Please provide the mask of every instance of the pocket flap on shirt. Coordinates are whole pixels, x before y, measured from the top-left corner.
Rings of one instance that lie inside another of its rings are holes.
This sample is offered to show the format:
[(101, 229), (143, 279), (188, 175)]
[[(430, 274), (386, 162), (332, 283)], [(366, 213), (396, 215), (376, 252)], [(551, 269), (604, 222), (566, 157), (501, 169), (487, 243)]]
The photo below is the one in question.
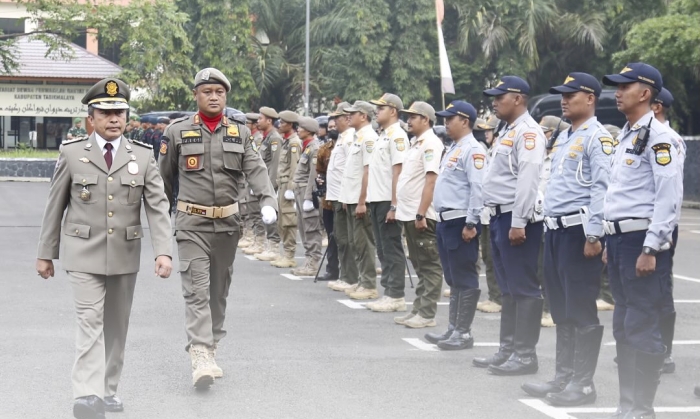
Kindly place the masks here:
[(189, 144), (181, 144), (180, 154), (184, 156), (193, 155), (199, 155), (204, 154), (204, 143), (191, 143)]
[(139, 186), (144, 186), (144, 177), (142, 176), (124, 175), (122, 176), (121, 177), (121, 183), (122, 185), (134, 187)]
[(128, 240), (141, 239), (143, 236), (143, 232), (142, 227), (143, 226), (140, 225), (136, 226), (131, 226), (126, 228), (126, 240)]
[(96, 174), (73, 174), (72, 179), (74, 184), (87, 185), (94, 185), (98, 183), (98, 175)]
[(85, 239), (89, 238), (90, 226), (77, 224), (73, 223), (68, 223), (68, 222), (64, 224), (63, 230), (65, 235), (69, 236), (83, 238)]
[(240, 143), (223, 142), (223, 150), (226, 152), (244, 153), (245, 149), (244, 148), (244, 144)]

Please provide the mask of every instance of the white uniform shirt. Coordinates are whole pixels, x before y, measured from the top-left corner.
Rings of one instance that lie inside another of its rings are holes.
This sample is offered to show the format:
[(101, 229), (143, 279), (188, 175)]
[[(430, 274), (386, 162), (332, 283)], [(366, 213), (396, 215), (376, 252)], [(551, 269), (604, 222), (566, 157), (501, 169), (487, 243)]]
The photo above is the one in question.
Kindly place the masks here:
[[(104, 157), (106, 153), (105, 145), (106, 145), (108, 141), (95, 132), (95, 139)], [(122, 137), (120, 137), (110, 142), (113, 147), (111, 151), (113, 159), (113, 162), (116, 155), (117, 151), (120, 145)]]
[[(402, 171), (397, 184), (397, 206), (396, 219), (400, 221), (415, 221), (420, 204), (427, 173), (431, 172), (438, 174), (444, 146), (442, 142), (435, 134), (433, 130), (429, 129), (418, 138), (411, 139), (411, 146), (403, 164)], [(432, 201), (425, 215), (427, 219), (438, 220)]]
[(392, 200), (393, 167), (398, 164), (403, 164), (409, 145), (407, 134), (400, 126), (398, 121), (383, 131), (376, 142), (370, 163), (367, 202), (387, 202)]
[(358, 204), (361, 191), (363, 174), (365, 166), (369, 165), (371, 157), (376, 141), (378, 137), (372, 128), (370, 123), (356, 132), (354, 140), (350, 146), (348, 152), (346, 164), (341, 185), (341, 191), (340, 202), (347, 204)]
[(352, 143), (355, 131), (354, 128), (349, 128), (340, 134), (334, 148), (331, 153), (327, 169), (326, 176), (327, 191), (326, 192), (326, 200), (331, 201), (339, 201), (341, 194), (341, 187), (342, 179), (344, 174), (347, 157), (349, 147)]

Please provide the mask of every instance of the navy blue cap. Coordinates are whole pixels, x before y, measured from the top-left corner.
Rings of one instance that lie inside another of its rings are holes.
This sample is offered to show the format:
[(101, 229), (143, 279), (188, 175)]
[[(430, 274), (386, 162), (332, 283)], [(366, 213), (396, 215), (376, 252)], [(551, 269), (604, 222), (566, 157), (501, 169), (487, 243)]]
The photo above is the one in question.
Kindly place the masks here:
[(665, 108), (670, 108), (674, 102), (674, 98), (670, 91), (665, 88), (662, 88), (654, 102), (660, 104)]
[(530, 88), (529, 84), (524, 80), (519, 77), (515, 76), (505, 76), (500, 79), (498, 84), (494, 88), (490, 89), (484, 91), (483, 94), (487, 96), (499, 96), (508, 93), (514, 93), (529, 94)]
[(170, 123), (170, 119), (166, 117), (161, 117), (157, 118), (157, 123), (161, 123), (168, 124)]
[(457, 100), (450, 103), (445, 110), (436, 113), (437, 116), (444, 117), (448, 117), (457, 115), (469, 118), (469, 121), (476, 122), (477, 116), (477, 112), (473, 105), (467, 102), (459, 100)]
[(603, 77), (603, 83), (607, 85), (614, 86), (621, 84), (626, 84), (638, 82), (649, 85), (660, 91), (663, 87), (663, 81), (661, 73), (654, 67), (645, 63), (629, 63), (621, 70), (619, 74), (611, 75), (607, 75)]
[(568, 75), (562, 85), (550, 88), (549, 93), (554, 94), (559, 94), (579, 92), (592, 93), (598, 98), (601, 92), (602, 87), (596, 78), (589, 74), (580, 72), (573, 72)]

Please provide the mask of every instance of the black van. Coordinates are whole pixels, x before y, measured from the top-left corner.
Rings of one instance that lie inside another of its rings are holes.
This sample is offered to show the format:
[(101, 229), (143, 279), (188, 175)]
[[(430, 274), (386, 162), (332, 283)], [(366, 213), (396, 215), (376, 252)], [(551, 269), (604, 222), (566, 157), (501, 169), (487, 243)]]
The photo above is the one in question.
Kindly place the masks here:
[[(614, 125), (621, 128), (626, 122), (626, 117), (617, 109), (615, 96), (615, 90), (602, 90), (599, 100), (596, 112), (596, 116), (601, 123)], [(560, 117), (562, 113), (561, 108), (561, 95), (549, 94), (543, 94), (531, 98), (528, 107), (531, 115), (538, 123), (545, 115), (551, 115)]]

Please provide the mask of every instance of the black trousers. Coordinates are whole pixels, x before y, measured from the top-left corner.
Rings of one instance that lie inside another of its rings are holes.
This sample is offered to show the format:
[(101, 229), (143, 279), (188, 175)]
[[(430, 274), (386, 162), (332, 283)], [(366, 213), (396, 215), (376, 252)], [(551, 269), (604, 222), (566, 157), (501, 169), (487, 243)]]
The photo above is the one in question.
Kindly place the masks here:
[(338, 249), (336, 241), (332, 237), (334, 226), (334, 214), (333, 210), (323, 209), (323, 224), (328, 236), (327, 263), (326, 268), (326, 272), (335, 276), (338, 276), (339, 272), (339, 264)]

